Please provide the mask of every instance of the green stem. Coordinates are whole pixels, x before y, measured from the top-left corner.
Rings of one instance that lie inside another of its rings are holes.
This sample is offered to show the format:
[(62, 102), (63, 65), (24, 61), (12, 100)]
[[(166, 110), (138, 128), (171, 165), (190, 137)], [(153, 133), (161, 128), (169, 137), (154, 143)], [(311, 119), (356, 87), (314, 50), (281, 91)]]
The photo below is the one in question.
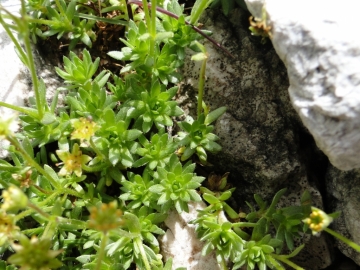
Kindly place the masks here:
[(34, 160), (24, 149), (17, 139), (16, 138), (12, 136), (8, 136), (7, 138), (10, 142), (10, 143), (14, 145), (31, 167), (33, 167), (40, 173), (51, 183), (54, 188), (61, 189), (61, 185)]
[[(151, 37), (150, 44), (150, 55), (153, 56), (154, 56), (155, 51), (155, 47), (156, 29), (156, 8), (157, 2), (156, 0), (152, 0), (151, 3), (151, 22), (150, 33)], [(155, 66), (155, 62), (154, 60), (154, 64)]]
[(102, 261), (105, 255), (106, 241), (107, 243), (108, 236), (107, 232), (103, 232), (103, 238), (102, 236), (100, 248), (97, 257), (97, 264), (95, 270), (100, 270), (101, 268)]
[[(40, 206), (46, 205), (51, 201), (61, 194), (61, 192), (57, 192), (59, 191), (55, 192), (49, 196), (43, 201), (37, 204)], [(21, 220), (23, 218), (29, 215), (35, 211), (33, 209), (29, 209), (29, 210), (24, 211), (20, 213), (15, 216), (15, 221)]]
[(68, 228), (71, 227), (70, 230), (82, 230), (88, 228), (88, 223), (84, 221), (75, 219), (69, 219), (61, 217), (57, 217), (56, 221), (58, 222), (58, 227), (64, 230), (70, 229)]
[[(151, 24), (151, 20), (148, 7), (147, 0), (142, 0), (144, 12), (145, 14), (145, 18), (148, 29), (150, 28)], [(150, 30), (149, 31), (150, 33)]]
[(101, 171), (108, 166), (107, 162), (104, 162), (99, 165), (95, 166), (91, 166), (91, 167), (84, 164), (82, 164), (82, 169), (87, 172), (97, 172)]
[(37, 111), (31, 108), (22, 107), (6, 103), (7, 102), (0, 101), (0, 106), (8, 108), (24, 114), (31, 116), (33, 118), (40, 120), (39, 116), (38, 115)]
[[(14, 44), (17, 50), (21, 57), (24, 61), (27, 61), (27, 57), (26, 54), (22, 48), (20, 44), (12, 33), (8, 25), (3, 19), (1, 15), (0, 18), (0, 23), (3, 27), (10, 38)], [(1, 6), (0, 10), (3, 10), (10, 15), (11, 19), (15, 21), (16, 23), (18, 20), (18, 18), (14, 16), (8, 11), (5, 8), (4, 10)], [(28, 65), (28, 63), (23, 63), (26, 65)], [(5, 105), (0, 105), (3, 106)]]
[[(37, 205), (37, 207), (41, 207), (47, 205), (49, 205), (50, 202), (58, 197), (62, 194), (69, 194), (76, 197), (83, 198), (83, 196), (77, 192), (66, 188), (64, 189), (58, 190), (53, 193), (46, 198), (46, 199), (41, 202), (40, 201)], [(36, 210), (33, 209), (29, 209), (20, 213), (15, 216), (15, 221), (21, 220), (23, 218), (31, 214)]]
[(32, 80), (34, 92), (35, 92), (36, 105), (40, 119), (43, 119), (42, 118), (44, 114), (44, 104), (41, 104), (42, 100), (40, 95), (39, 86), (39, 81), (37, 77), (35, 65), (33, 55), (31, 49), (28, 24), (26, 20), (27, 14), (26, 16), (25, 4), (24, 0), (21, 0), (22, 9), (21, 10), (21, 15), (22, 21), (23, 19), (25, 23), (23, 23), (24, 29), (23, 28), (24, 34), (24, 42), (25, 50), (27, 54), (28, 64), (28, 68), (29, 68)]
[(106, 159), (105, 154), (104, 156), (98, 148), (93, 141), (93, 139), (91, 136), (89, 143), (90, 141), (90, 145), (92, 149), (96, 154), (98, 156), (102, 159), (100, 160), (104, 160)]
[(36, 205), (30, 202), (28, 202), (28, 207), (33, 209), (33, 210), (41, 215), (47, 219), (50, 219), (51, 216), (47, 213), (45, 212), (40, 208)]
[(221, 256), (221, 260), (220, 265), (222, 270), (228, 270), (228, 269), (225, 258), (221, 252), (217, 253)]
[(201, 114), (202, 110), (202, 106), (204, 91), (205, 80), (206, 66), (207, 59), (204, 59), (202, 63), (202, 64), (199, 76), (198, 96), (197, 113), (197, 115), (198, 119)]
[(83, 195), (83, 194), (80, 193), (71, 189), (67, 188), (63, 189), (61, 191), (62, 194), (67, 194), (83, 199), (85, 199)]
[(135, 244), (139, 247), (138, 248), (140, 251), (141, 256), (146, 270), (151, 270), (151, 268), (148, 260), (144, 249), (142, 240), (138, 237), (137, 236), (134, 240)]
[(297, 265), (281, 255), (273, 254), (270, 255), (275, 259), (284, 263), (288, 265), (294, 269), (297, 270), (305, 270), (305, 269)]
[(55, 217), (53, 216), (52, 216), (46, 226), (42, 235), (41, 234), (41, 239), (51, 239), (53, 238), (56, 231), (56, 229), (58, 225), (58, 223)]
[(348, 245), (349, 246), (354, 249), (358, 252), (360, 252), (360, 246), (357, 244), (353, 242), (345, 237), (334, 231), (328, 228), (326, 228), (323, 230), (337, 238), (341, 241)]

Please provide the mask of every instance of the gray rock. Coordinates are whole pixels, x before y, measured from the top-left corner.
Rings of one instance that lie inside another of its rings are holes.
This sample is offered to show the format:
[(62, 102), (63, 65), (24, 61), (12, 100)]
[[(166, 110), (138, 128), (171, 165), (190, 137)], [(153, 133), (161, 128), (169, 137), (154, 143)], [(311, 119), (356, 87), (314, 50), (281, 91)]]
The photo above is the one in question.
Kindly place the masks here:
[[(331, 212), (340, 211), (341, 213), (340, 217), (334, 220), (332, 227), (335, 231), (343, 235), (356, 243), (360, 243), (360, 216), (359, 207), (360, 201), (359, 197), (360, 191), (360, 171), (359, 169), (348, 171), (341, 171), (334, 167), (330, 167), (327, 176), (327, 190), (329, 198), (328, 199), (331, 203)], [(337, 245), (342, 253), (355, 261), (360, 266), (360, 254), (353, 249), (343, 243), (344, 242), (337, 241)]]
[[(287, 68), (290, 84), (289, 91), (292, 103), (304, 124), (313, 136), (319, 148), (328, 156), (331, 163), (342, 171), (360, 167), (360, 135), (358, 131), (360, 126), (360, 77), (359, 73), (360, 65), (360, 36), (354, 35), (351, 25), (357, 24), (357, 15), (360, 4), (353, 1), (345, 1), (340, 4), (335, 1), (288, 1), (268, 0), (266, 4), (267, 22), (272, 28), (272, 42), (278, 54), (285, 64)], [(249, 10), (257, 17), (262, 17), (262, 1), (256, 0), (246, 0)]]
[[(209, 56), (207, 67), (205, 90), (205, 101), (214, 109), (223, 106), (227, 106), (228, 110), (215, 124), (215, 133), (220, 137), (223, 150), (219, 153), (210, 157), (210, 162), (215, 165), (211, 170), (222, 172), (229, 171), (231, 180), (236, 183), (235, 200), (234, 204), (239, 207), (245, 207), (242, 203), (246, 200), (253, 203), (253, 193), (260, 194), (268, 200), (282, 187), (288, 187), (288, 192), (282, 203), (286, 205), (299, 203), (300, 196), (305, 189), (310, 190), (313, 196), (315, 205), (323, 209), (322, 198), (313, 180), (308, 177), (307, 159), (302, 158), (306, 150), (300, 148), (299, 132), (307, 134), (291, 104), (288, 93), (288, 80), (285, 67), (273, 49), (270, 42), (262, 45), (261, 38), (250, 36), (248, 19), (249, 14), (239, 9), (232, 11), (230, 22), (220, 14), (210, 11), (204, 15), (204, 28), (213, 31), (213, 38), (219, 42), (232, 53), (234, 59), (227, 56), (208, 42), (204, 42)], [(298, 261), (305, 269), (322, 269), (328, 266), (332, 260), (331, 249), (328, 245), (326, 237), (322, 236), (308, 243), (306, 250), (299, 254)], [(195, 116), (196, 92), (200, 64), (188, 60), (184, 68), (185, 81), (180, 94), (182, 107), (191, 114)], [(310, 238), (301, 241), (309, 242)]]

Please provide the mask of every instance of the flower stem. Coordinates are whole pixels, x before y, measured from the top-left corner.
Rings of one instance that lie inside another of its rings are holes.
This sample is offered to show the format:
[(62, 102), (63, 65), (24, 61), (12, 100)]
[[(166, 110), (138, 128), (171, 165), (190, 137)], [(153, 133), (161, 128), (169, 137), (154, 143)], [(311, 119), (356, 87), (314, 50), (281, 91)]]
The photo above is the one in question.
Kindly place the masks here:
[(61, 185), (34, 160), (24, 149), (17, 139), (16, 138), (12, 136), (8, 136), (7, 138), (10, 142), (10, 143), (14, 145), (19, 152), (20, 152), (23, 157), (28, 163), (29, 165), (33, 167), (47, 179), (51, 184), (54, 188), (61, 189)]
[(101, 268), (102, 261), (104, 257), (105, 253), (106, 244), (108, 237), (108, 236), (107, 232), (104, 232), (101, 241), (101, 243), (97, 258), (97, 264), (95, 270), (100, 270)]
[(206, 67), (206, 63), (207, 59), (204, 59), (202, 63), (202, 64), (199, 76), (198, 96), (197, 113), (197, 115), (198, 119), (202, 111), (202, 106), (204, 91), (205, 79)]
[(360, 246), (357, 244), (353, 242), (345, 237), (334, 231), (328, 228), (326, 228), (323, 230), (332, 235), (349, 246), (354, 249), (358, 252), (360, 252)]
[(24, 34), (24, 41), (25, 50), (27, 54), (28, 66), (30, 72), (33, 85), (34, 93), (35, 93), (36, 105), (40, 119), (43, 119), (42, 118), (44, 114), (44, 105), (46, 104), (42, 104), (43, 101), (40, 94), (39, 87), (39, 81), (37, 77), (35, 65), (32, 51), (31, 50), (30, 39), (29, 32), (28, 23), (26, 20), (26, 15), (27, 17), (25, 6), (25, 1), (21, 0), (21, 6), (22, 4), (21, 13), (21, 17), (25, 22), (24, 24), (23, 22), (24, 30), (23, 28)]
[(297, 265), (281, 255), (273, 254), (270, 255), (275, 259), (284, 263), (288, 265), (294, 269), (297, 270), (305, 270), (305, 269)]

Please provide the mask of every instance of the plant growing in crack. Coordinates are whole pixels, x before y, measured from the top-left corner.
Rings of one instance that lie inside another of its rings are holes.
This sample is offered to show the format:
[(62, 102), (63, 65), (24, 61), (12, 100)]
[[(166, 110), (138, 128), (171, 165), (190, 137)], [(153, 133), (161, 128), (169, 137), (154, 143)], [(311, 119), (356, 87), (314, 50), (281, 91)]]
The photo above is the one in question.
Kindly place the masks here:
[[(308, 193), (303, 195), (301, 205), (282, 208), (276, 206), (285, 190), (278, 191), (269, 207), (258, 195), (254, 197), (258, 207), (250, 209), (247, 214), (236, 212), (227, 201), (235, 190), (227, 184), (227, 174), (218, 178), (210, 178), (207, 188), (201, 186), (205, 178), (196, 174), (196, 160), (207, 166), (208, 153), (220, 152), (219, 138), (214, 134), (214, 122), (226, 112), (225, 106), (211, 111), (203, 100), (207, 54), (205, 47), (197, 41), (205, 34), (196, 26), (201, 14), (212, 1), (197, 0), (188, 18), (177, 0), (161, 1), (162, 7), (157, 7), (157, 1), (130, 1), (129, 6), (123, 1), (102, 1), (32, 0), (27, 3), (23, 0), (19, 18), (0, 7), (0, 21), (13, 41), (22, 61), (29, 69), (33, 81), (34, 95), (29, 107), (19, 107), (0, 101), (0, 105), (17, 111), (22, 129), (16, 135), (12, 128), (15, 118), (0, 119), (0, 138), (10, 142), (8, 160), (0, 160), (0, 185), (3, 190), (0, 214), (0, 253), (9, 255), (6, 262), (0, 261), (1, 268), (10, 269), (46, 269), (50, 268), (71, 269), (172, 269), (172, 261), (163, 262), (157, 237), (164, 234), (163, 222), (169, 211), (188, 212), (188, 202), (204, 200), (207, 204), (192, 223), (196, 224), (200, 239), (205, 242), (203, 254), (207, 254), (214, 250), (222, 269), (237, 269), (245, 265), (250, 269), (284, 269), (284, 264), (297, 269), (302, 269), (290, 261), (303, 247), (295, 247), (293, 239), (304, 233), (326, 231), (358, 250), (358, 246), (327, 228), (331, 221), (328, 215), (310, 206)], [(73, 52), (63, 59), (65, 69), (57, 68), (57, 74), (65, 80), (50, 104), (46, 101), (46, 85), (37, 76), (30, 48), (30, 38), (56, 35), (68, 38), (70, 48), (80, 41), (89, 47), (93, 44), (96, 24), (101, 22), (102, 27), (106, 23), (123, 24), (129, 30), (122, 40), (124, 47), (108, 53), (123, 66), (118, 76), (106, 71), (98, 71), (100, 59), (94, 59), (85, 48), (78, 56)], [(177, 123), (181, 130), (176, 136), (168, 129), (176, 123), (175, 118), (184, 115), (174, 98), (179, 88), (173, 85), (181, 81), (179, 69), (183, 64), (186, 47), (195, 50), (192, 60), (202, 61), (199, 81), (197, 115)], [(59, 91), (66, 92), (65, 106), (56, 110)], [(280, 255), (285, 245), (293, 253), (286, 255)], [(17, 31), (24, 47), (15, 37), (11, 30)], [(14, 27), (7, 22), (8, 18), (15, 22)]]

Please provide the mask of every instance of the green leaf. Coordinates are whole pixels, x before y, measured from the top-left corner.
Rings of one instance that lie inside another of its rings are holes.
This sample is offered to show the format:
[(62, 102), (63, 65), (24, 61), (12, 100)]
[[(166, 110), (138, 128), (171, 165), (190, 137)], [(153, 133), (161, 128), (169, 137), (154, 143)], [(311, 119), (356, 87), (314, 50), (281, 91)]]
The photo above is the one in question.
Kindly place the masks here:
[(158, 32), (156, 35), (155, 40), (159, 42), (163, 40), (168, 38), (172, 38), (174, 35), (174, 33), (172, 32)]
[(124, 53), (120, 51), (111, 51), (107, 53), (109, 56), (117, 60), (123, 60), (124, 58)]
[(219, 199), (212, 195), (207, 193), (205, 193), (204, 195), (203, 193), (203, 198), (210, 204), (214, 204), (219, 203)]
[(34, 152), (33, 147), (29, 139), (27, 138), (29, 137), (25, 137), (23, 141), (22, 142), (22, 146), (27, 153), (30, 157), (34, 158)]
[(251, 239), (255, 241), (259, 241), (266, 235), (267, 229), (267, 221), (265, 217), (263, 217), (257, 222), (253, 230), (252, 236)]
[(140, 130), (134, 129), (129, 130), (125, 131), (123, 135), (123, 139), (127, 141), (133, 141), (139, 137), (142, 133)]
[(59, 180), (57, 173), (51, 168), (51, 167), (46, 164), (44, 165), (44, 169), (57, 183)]
[(156, 193), (158, 194), (162, 192), (165, 188), (163, 185), (157, 184), (152, 186), (149, 188), (150, 193), (151, 192)]
[(45, 125), (49, 125), (55, 122), (56, 121), (56, 117), (53, 113), (47, 112), (45, 112), (45, 113), (42, 119), (41, 118), (41, 123)]
[(226, 110), (226, 107), (221, 107), (209, 113), (206, 117), (204, 123), (205, 125), (209, 125), (210, 124), (220, 117), (220, 116), (224, 114)]
[(138, 217), (135, 215), (129, 212), (125, 212), (123, 216), (127, 222), (128, 227), (129, 231), (136, 234), (140, 234), (141, 230), (141, 225)]
[(66, 16), (70, 22), (71, 21), (72, 21), (74, 17), (76, 5), (77, 4), (77, 0), (72, 0), (69, 4), (66, 11)]

